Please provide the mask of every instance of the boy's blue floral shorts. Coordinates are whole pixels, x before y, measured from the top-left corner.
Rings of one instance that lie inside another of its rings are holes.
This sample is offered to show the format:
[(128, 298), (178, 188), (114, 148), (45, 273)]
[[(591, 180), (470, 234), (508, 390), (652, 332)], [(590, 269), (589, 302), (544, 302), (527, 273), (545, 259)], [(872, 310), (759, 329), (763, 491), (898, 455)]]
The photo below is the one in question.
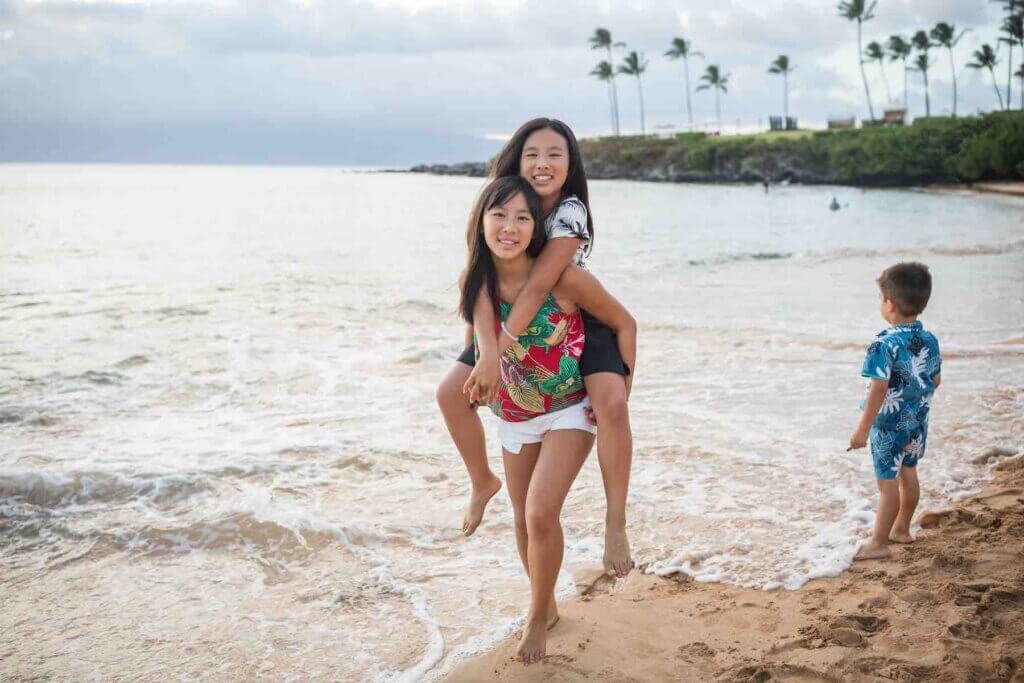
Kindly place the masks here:
[(902, 467), (916, 467), (918, 462), (924, 455), (927, 437), (927, 425), (913, 431), (883, 430), (873, 426), (870, 432), (870, 443), (875, 474), (877, 478), (891, 480), (898, 476)]

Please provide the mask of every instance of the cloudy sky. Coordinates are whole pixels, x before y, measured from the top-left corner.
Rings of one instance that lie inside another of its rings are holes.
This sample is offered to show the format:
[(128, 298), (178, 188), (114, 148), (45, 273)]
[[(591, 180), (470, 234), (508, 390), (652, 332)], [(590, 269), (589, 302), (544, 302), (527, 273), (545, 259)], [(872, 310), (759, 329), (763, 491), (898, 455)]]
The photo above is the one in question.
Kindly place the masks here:
[[(722, 116), (730, 126), (750, 127), (782, 109), (781, 81), (764, 73), (771, 60), (783, 52), (798, 66), (791, 78), (790, 110), (808, 125), (822, 125), (827, 117), (868, 114), (856, 62), (856, 25), (841, 19), (830, 0), (147, 0), (0, 0), (0, 160), (80, 160), (388, 165), (487, 158), (519, 123), (538, 114), (563, 118), (582, 136), (607, 133), (609, 118), (605, 85), (587, 75), (604, 54), (589, 49), (588, 36), (600, 25), (651, 61), (643, 80), (648, 129), (669, 130), (686, 122), (681, 65), (662, 56), (674, 36), (683, 36), (731, 76)], [(943, 20), (971, 30), (956, 49), (961, 113), (994, 109), (996, 98), (988, 74), (964, 66), (981, 42), (996, 44), (999, 8), (988, 0), (879, 0), (875, 19), (865, 25), (865, 42), (928, 27)], [(936, 49), (930, 74), (933, 114), (951, 109), (950, 65), (946, 51)], [(640, 129), (635, 79), (619, 78), (620, 113), (625, 132)], [(706, 91), (694, 96), (695, 118), (705, 123), (714, 119), (714, 97)], [(886, 101), (885, 88), (877, 65), (867, 65), (876, 110)], [(920, 74), (910, 74), (910, 107), (924, 113)], [(902, 93), (902, 71), (898, 64), (886, 64), (893, 97)], [(705, 65), (699, 59), (690, 66), (694, 83)]]

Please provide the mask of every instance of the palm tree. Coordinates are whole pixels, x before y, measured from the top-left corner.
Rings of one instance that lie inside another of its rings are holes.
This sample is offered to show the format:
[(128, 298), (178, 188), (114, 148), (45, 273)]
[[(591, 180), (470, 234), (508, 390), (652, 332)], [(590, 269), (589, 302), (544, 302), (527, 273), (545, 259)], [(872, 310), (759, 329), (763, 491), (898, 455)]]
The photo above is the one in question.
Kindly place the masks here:
[(869, 87), (864, 68), (862, 41), (862, 26), (864, 22), (873, 18), (873, 12), (878, 0), (872, 0), (868, 6), (867, 0), (845, 0), (839, 3), (838, 8), (840, 15), (849, 20), (857, 22), (857, 38), (858, 60), (869, 108), (870, 119), (875, 120)]
[(1012, 105), (1009, 72), (1012, 68), (1013, 48), (1016, 43), (1024, 51), (1024, 3), (1020, 3), (1023, 9), (1013, 12), (1013, 3), (1008, 3), (1010, 14), (1003, 21), (1001, 29), (1005, 36), (1000, 37), (999, 41), (1008, 45), (1008, 79), (1006, 103), (1006, 108), (1010, 109)]
[(689, 78), (688, 65), (688, 57), (693, 56), (705, 57), (702, 53), (692, 50), (692, 42), (681, 37), (677, 37), (672, 39), (672, 48), (664, 54), (672, 60), (682, 58), (684, 63), (684, 72), (686, 92), (686, 100), (688, 117), (690, 129), (693, 130), (693, 118), (690, 91), (691, 91)]
[[(619, 42), (613, 42), (611, 34), (607, 29), (601, 28), (596, 28), (594, 34), (589, 39), (591, 45), (591, 49), (606, 49), (608, 57), (608, 64), (614, 63), (614, 59), (612, 51), (613, 47), (625, 47), (625, 43)], [(620, 134), (620, 129), (617, 96), (617, 91), (614, 71), (610, 81), (612, 97), (613, 121), (614, 133), (616, 136)]]
[(589, 74), (607, 83), (611, 120), (613, 134), (615, 134), (615, 112), (611, 86), (614, 76), (614, 71), (610, 63), (606, 61), (601, 61)]
[(784, 82), (784, 117), (788, 120), (788, 75), (796, 68), (790, 64), (788, 55), (779, 55), (775, 61), (771, 65), (767, 72), (774, 74), (782, 74)]
[(720, 99), (719, 92), (727, 93), (727, 86), (729, 74), (722, 75), (718, 65), (708, 65), (705, 72), (700, 79), (704, 82), (695, 89), (698, 91), (709, 89), (714, 89), (715, 93), (716, 111), (716, 118), (720, 130), (721, 126)]
[(923, 73), (925, 88), (926, 117), (930, 116), (930, 98), (928, 82), (928, 70), (932, 64), (929, 58), (929, 49), (935, 46), (925, 31), (919, 30), (914, 35), (911, 40), (913, 47), (921, 53), (914, 63), (917, 71)]
[(887, 101), (892, 102), (891, 92), (884, 66), (885, 53), (881, 44), (876, 41), (872, 41), (866, 46), (864, 54), (868, 61), (874, 61), (878, 63), (883, 79), (887, 94)]
[(926, 117), (930, 117), (930, 103), (928, 79), (928, 70), (932, 64), (927, 53), (921, 53), (914, 59), (912, 70), (922, 73), (924, 81), (926, 110)]
[(640, 105), (641, 129), (641, 135), (645, 137), (645, 126), (644, 105), (641, 78), (641, 74), (646, 70), (648, 63), (642, 54), (634, 50), (627, 54), (623, 62), (617, 69), (618, 73), (635, 76), (637, 80), (638, 90)]
[(964, 29), (957, 35), (955, 25), (944, 22), (939, 22), (930, 32), (930, 36), (938, 46), (942, 46), (947, 48), (949, 53), (953, 88), (953, 116), (957, 116), (957, 87), (955, 63), (953, 53), (953, 49), (961, 39), (970, 29)]
[(908, 71), (907, 60), (911, 54), (913, 47), (903, 36), (897, 35), (893, 35), (889, 37), (888, 48), (890, 55), (890, 61), (894, 61), (899, 60), (903, 62), (904, 88), (904, 110), (908, 109)]
[[(1024, 0), (991, 0), (1001, 3), (1006, 11), (1006, 15), (1002, 29), (1005, 33), (1007, 27), (1005, 23), (1018, 14), (1017, 10), (1024, 7)], [(1011, 100), (1012, 69), (1013, 57), (1013, 48), (1014, 42), (1008, 37), (1006, 38), (1000, 38), (1000, 42), (1004, 42), (1008, 44), (1008, 70), (1006, 92), (1007, 109)]]
[(986, 43), (979, 49), (974, 52), (974, 57), (975, 61), (967, 64), (968, 68), (979, 69), (985, 68), (989, 70), (999, 102), (999, 108), (1003, 110), (1003, 101), (1001, 92), (996, 81), (994, 69), (998, 64), (998, 59), (996, 53), (989, 44)]

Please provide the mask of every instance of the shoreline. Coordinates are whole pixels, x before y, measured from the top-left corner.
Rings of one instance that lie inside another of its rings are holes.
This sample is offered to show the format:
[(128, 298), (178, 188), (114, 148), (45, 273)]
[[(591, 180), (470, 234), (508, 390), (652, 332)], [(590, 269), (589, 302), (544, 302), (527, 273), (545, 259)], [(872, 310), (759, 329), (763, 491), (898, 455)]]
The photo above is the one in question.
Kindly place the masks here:
[[(1024, 181), (997, 181), (969, 183), (928, 183), (882, 184), (849, 183), (837, 181), (810, 182), (788, 179), (780, 182), (771, 182), (770, 186), (800, 186), (813, 187), (830, 186), (860, 189), (905, 190), (921, 190), (932, 193), (977, 196), (997, 196), (1024, 197)], [(487, 178), (486, 162), (467, 162), (459, 164), (423, 164), (400, 170), (393, 169), (372, 171), (378, 173), (405, 173), (476, 178)], [(592, 180), (620, 180), (661, 184), (695, 184), (761, 186), (763, 181), (749, 178), (723, 179), (707, 176), (679, 179), (657, 178), (638, 178), (630, 175), (614, 176), (593, 175)]]
[(926, 191), (944, 194), (955, 194), (976, 196), (983, 195), (993, 195), (1017, 197), (1024, 197), (1024, 182), (1012, 181), (995, 181), (993, 182), (979, 182), (971, 184), (934, 184), (924, 187)]
[(570, 681), (595, 680), (634, 681), (689, 680), (761, 681), (776, 680), (824, 681), (925, 680), (1024, 681), (1024, 572), (1024, 454), (995, 449), (987, 457), (999, 461), (992, 470), (993, 480), (978, 494), (957, 502), (948, 510), (919, 512), (917, 542), (908, 546), (894, 546), (892, 559), (858, 562), (835, 578), (814, 579), (797, 591), (770, 591), (713, 583), (698, 583), (683, 574), (664, 578), (637, 572), (618, 582), (600, 576), (577, 580), (584, 588), (577, 599), (560, 604), (562, 619), (551, 633), (544, 662), (527, 667), (513, 660), (518, 634), (502, 642), (496, 649), (457, 664), (444, 681)]

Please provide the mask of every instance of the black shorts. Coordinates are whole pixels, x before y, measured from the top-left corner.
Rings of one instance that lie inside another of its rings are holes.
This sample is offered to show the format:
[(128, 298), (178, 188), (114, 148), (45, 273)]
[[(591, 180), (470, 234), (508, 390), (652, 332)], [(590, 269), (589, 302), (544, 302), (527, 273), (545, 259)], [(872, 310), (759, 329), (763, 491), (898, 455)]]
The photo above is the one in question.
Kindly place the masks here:
[[(581, 312), (584, 325), (585, 343), (580, 365), (581, 375), (585, 377), (594, 374), (602, 372), (610, 372), (625, 376), (630, 374), (630, 370), (625, 363), (618, 348), (615, 332), (607, 325), (583, 310)], [(465, 348), (456, 360), (471, 367), (475, 367), (475, 347), (471, 344)]]

